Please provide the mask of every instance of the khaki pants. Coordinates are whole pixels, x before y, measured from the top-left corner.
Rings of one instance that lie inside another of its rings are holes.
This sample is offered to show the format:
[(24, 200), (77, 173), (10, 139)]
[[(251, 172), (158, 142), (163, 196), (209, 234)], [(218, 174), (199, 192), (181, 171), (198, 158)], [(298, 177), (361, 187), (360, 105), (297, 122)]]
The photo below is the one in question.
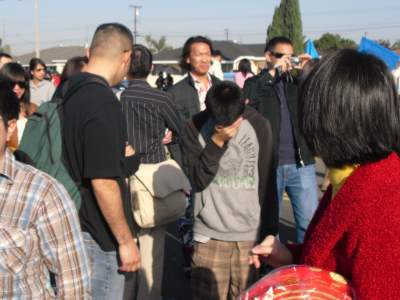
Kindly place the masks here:
[(192, 264), (191, 287), (193, 296), (193, 300), (215, 300), (238, 299), (239, 295), (254, 282), (256, 273), (253, 266), (249, 266), (249, 253), (255, 243), (254, 241), (230, 242), (211, 240), (206, 243), (201, 243), (195, 242), (192, 260)]
[(141, 257), (141, 268), (137, 274), (138, 278), (137, 279), (137, 300), (161, 300), (161, 291), (163, 274), (165, 241), (166, 225), (162, 226), (158, 226), (150, 229), (142, 229), (138, 232), (137, 236), (139, 240), (140, 253)]

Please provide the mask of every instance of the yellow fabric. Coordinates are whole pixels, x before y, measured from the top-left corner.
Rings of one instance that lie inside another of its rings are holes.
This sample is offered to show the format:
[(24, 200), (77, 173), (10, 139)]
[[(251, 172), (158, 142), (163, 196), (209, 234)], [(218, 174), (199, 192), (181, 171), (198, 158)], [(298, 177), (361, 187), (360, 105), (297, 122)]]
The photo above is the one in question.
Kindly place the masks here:
[(340, 189), (345, 182), (347, 178), (351, 175), (358, 166), (359, 165), (351, 165), (349, 166), (345, 166), (341, 168), (332, 168), (328, 170), (328, 174), (330, 182), (332, 186), (332, 199)]

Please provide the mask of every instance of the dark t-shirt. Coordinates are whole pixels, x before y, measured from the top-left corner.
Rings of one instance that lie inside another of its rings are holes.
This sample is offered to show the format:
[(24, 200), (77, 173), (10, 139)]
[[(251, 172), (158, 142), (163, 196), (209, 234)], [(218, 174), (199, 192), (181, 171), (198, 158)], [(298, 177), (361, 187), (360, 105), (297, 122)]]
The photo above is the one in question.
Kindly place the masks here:
[(125, 182), (124, 173), (126, 133), (125, 121), (120, 104), (104, 79), (98, 76), (87, 73), (82, 73), (70, 79), (70, 88), (91, 76), (103, 79), (107, 86), (103, 86), (99, 84), (89, 84), (82, 87), (68, 99), (64, 106), (64, 121), (63, 125), (65, 158), (71, 174), (75, 181), (82, 182), (82, 202), (79, 214), (82, 230), (91, 234), (103, 251), (113, 251), (117, 249), (117, 243), (101, 212), (94, 195), (90, 179), (101, 178), (112, 178), (118, 181), (121, 189), (124, 210), (129, 226), (133, 230), (133, 219), (130, 209), (128, 193)]
[(288, 100), (284, 88), (284, 84), (282, 80), (281, 80), (276, 83), (275, 88), (278, 97), (280, 101), (281, 115), (280, 137), (279, 142), (279, 165), (292, 164), (296, 164), (295, 148), (293, 132), (292, 125), (292, 121), (290, 115), (288, 104)]

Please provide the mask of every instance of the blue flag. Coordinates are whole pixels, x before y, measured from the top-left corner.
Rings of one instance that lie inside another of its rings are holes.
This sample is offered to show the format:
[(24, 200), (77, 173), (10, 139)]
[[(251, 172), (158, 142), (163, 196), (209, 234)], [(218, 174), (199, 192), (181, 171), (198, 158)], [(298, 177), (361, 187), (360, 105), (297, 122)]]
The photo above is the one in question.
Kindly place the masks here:
[(305, 53), (309, 54), (313, 59), (315, 58), (319, 58), (319, 55), (315, 47), (313, 42), (309, 39), (310, 40), (307, 40), (305, 49)]
[(394, 70), (397, 66), (397, 65), (400, 61), (400, 56), (393, 51), (365, 37), (362, 37), (358, 51), (362, 53), (365, 53), (374, 55), (379, 58), (386, 63), (390, 70)]

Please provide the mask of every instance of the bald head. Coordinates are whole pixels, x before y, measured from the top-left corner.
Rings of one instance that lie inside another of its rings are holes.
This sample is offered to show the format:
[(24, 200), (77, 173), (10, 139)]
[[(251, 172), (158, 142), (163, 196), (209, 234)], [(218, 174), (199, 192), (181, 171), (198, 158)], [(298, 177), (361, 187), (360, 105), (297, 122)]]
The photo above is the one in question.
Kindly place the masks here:
[(123, 53), (128, 51), (132, 49), (133, 37), (129, 29), (123, 25), (116, 23), (107, 23), (99, 26), (96, 30), (90, 47), (90, 56), (108, 59), (115, 59)]

